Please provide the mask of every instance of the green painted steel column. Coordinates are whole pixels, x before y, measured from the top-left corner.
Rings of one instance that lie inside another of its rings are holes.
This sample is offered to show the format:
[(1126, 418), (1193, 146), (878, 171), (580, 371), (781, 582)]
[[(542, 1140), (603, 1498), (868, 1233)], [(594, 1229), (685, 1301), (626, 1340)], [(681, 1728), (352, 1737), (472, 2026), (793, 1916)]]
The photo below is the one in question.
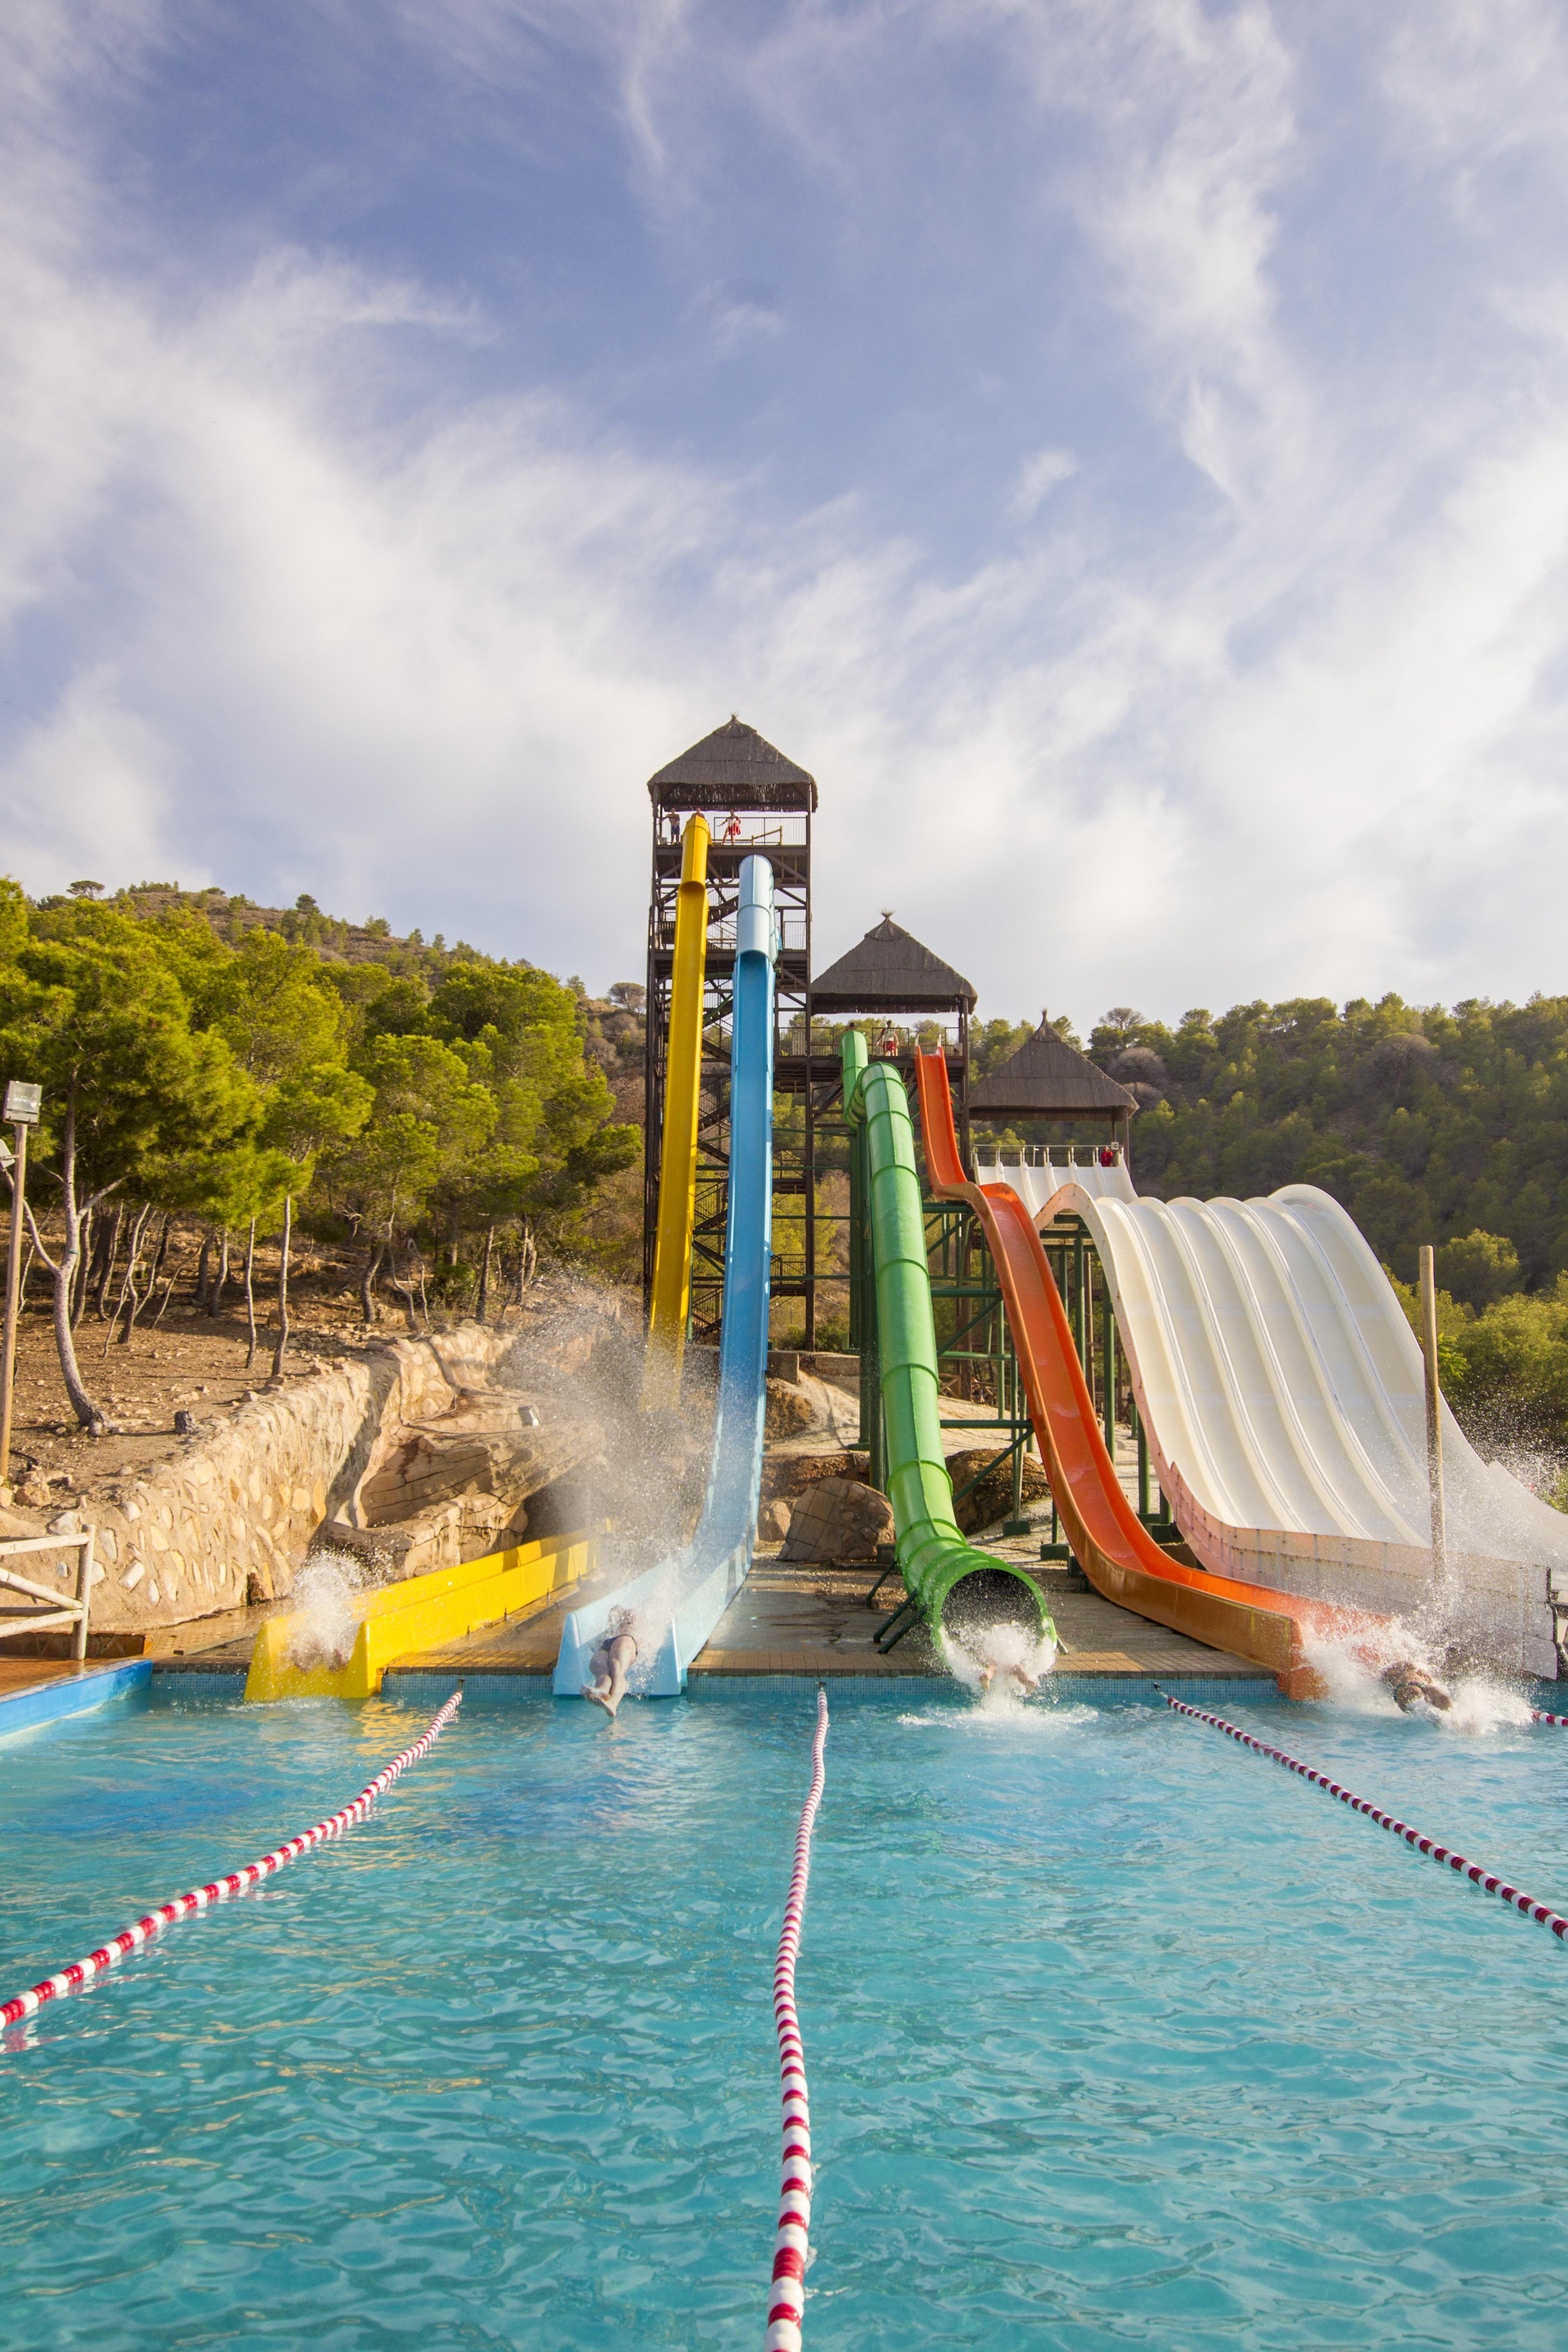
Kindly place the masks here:
[(1117, 1336), (1113, 1304), (1109, 1283), (1101, 1267), (1102, 1315), (1102, 1349), (1103, 1424), (1106, 1446), (1114, 1466), (1116, 1436), (1116, 1363)]
[(943, 1605), (963, 1581), (978, 1574), (1016, 1579), (1042, 1630), (1055, 1635), (1039, 1588), (1020, 1567), (969, 1547), (957, 1528), (942, 1440), (936, 1341), (921, 1191), (908, 1097), (897, 1066), (868, 1064), (864, 1037), (852, 1030), (842, 1040), (845, 1107), (851, 1122), (863, 1121), (881, 1392), (889, 1465), (886, 1487), (894, 1510), (899, 1564), (908, 1591), (934, 1631), (942, 1622)]

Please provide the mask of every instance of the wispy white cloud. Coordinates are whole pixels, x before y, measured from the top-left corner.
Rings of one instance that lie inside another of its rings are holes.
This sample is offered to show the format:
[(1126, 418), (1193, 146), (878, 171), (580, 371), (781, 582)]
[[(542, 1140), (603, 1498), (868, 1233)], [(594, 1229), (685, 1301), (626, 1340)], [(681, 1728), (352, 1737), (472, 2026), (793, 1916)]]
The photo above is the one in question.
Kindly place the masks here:
[[(1477, 22), (1463, 7), (1394, 6), (1380, 26), (1374, 102), (1423, 191), (1471, 174), (1461, 236), (1440, 257), (1487, 332), (1435, 354), (1384, 305), (1370, 331), (1340, 336), (1300, 291), (1304, 272), (1360, 267), (1324, 194), (1327, 88), (1363, 62), (1346, 12), (1309, 56), (1293, 14), (1168, 0), (955, 8), (562, 10), (457, 0), (405, 26), (449, 72), (547, 90), (563, 44), (591, 53), (647, 203), (676, 209), (697, 255), (714, 155), (791, 142), (834, 191), (847, 238), (889, 235), (930, 153), (915, 134), (921, 77), (989, 59), (1028, 214), (1008, 283), (1047, 320), (1065, 280), (1016, 275), (1029, 237), (1068, 239), (1079, 317), (1095, 320), (1125, 417), (1120, 440), (1068, 453), (1047, 425), (1000, 466), (994, 526), (954, 562), (915, 502), (895, 516), (858, 488), (826, 500), (626, 422), (581, 386), (526, 380), (475, 391), (468, 367), (500, 331), (484, 293), (279, 236), (226, 280), (129, 264), (108, 228), (93, 127), (107, 77), (155, 68), (161, 22), (153, 10), (29, 8), (30, 69), (7, 101), (16, 170), (0, 261), (0, 598), (24, 714), (0, 749), (10, 854), (33, 887), (160, 871), (437, 926), (606, 981), (637, 966), (646, 843), (642, 776), (736, 708), (820, 776), (820, 940), (831, 953), (890, 902), (1003, 1009), (1065, 1002), (1083, 1019), (1116, 997), (1160, 1009), (1302, 990), (1457, 995), (1561, 982), (1557, 885), (1568, 843), (1558, 748), (1568, 714), (1568, 399), (1547, 352), (1568, 315), (1568, 268), (1542, 247), (1504, 253), (1487, 203), (1505, 110), (1458, 104)], [(718, 238), (693, 299), (719, 356), (787, 352), (791, 372), (833, 362), (763, 278), (735, 278)], [(1520, 0), (1500, 36), (1512, 68), (1549, 79), (1550, 24)], [(1544, 99), (1499, 169), (1550, 173), (1555, 113)]]
[(1053, 490), (1079, 472), (1079, 459), (1069, 451), (1047, 447), (1027, 459), (1019, 471), (1009, 503), (1011, 512), (1020, 520), (1029, 520), (1037, 513)]

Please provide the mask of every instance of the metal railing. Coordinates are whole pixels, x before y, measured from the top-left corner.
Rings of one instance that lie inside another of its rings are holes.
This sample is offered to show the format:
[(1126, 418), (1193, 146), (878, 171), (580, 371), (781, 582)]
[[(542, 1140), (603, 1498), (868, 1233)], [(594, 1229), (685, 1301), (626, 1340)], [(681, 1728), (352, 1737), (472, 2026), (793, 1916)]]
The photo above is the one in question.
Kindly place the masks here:
[[(47, 1606), (0, 1617), (0, 1640), (67, 1627), (76, 1629), (70, 1654), (78, 1661), (85, 1660), (93, 1565), (93, 1532), (89, 1529), (80, 1534), (61, 1534), (0, 1541), (0, 1586)], [(14, 1572), (3, 1563), (10, 1558), (26, 1553), (58, 1552), (74, 1548), (79, 1553), (74, 1599), (36, 1583)]]
[[(973, 1155), (977, 1165), (1058, 1168), (1114, 1164), (1121, 1160), (1124, 1150), (1119, 1141), (1104, 1145), (1076, 1143), (1052, 1146), (1012, 1146), (1005, 1148), (984, 1143), (976, 1143)], [(1100, 1156), (1107, 1148), (1114, 1155), (1110, 1164)]]

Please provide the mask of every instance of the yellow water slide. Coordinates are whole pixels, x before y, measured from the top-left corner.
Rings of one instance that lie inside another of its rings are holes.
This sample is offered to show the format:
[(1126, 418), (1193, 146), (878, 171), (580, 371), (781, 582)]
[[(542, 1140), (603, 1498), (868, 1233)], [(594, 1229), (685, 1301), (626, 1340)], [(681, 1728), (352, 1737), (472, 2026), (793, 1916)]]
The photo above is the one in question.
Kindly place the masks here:
[(595, 1530), (524, 1542), (469, 1562), (356, 1594), (348, 1606), (353, 1639), (339, 1650), (306, 1612), (288, 1612), (263, 1622), (255, 1641), (245, 1696), (252, 1703), (307, 1696), (366, 1697), (378, 1693), (386, 1667), (395, 1660), (458, 1638), (479, 1628), (537, 1612), (595, 1569), (597, 1555)]
[(677, 908), (669, 1029), (667, 1054), (655, 1260), (641, 1404), (646, 1412), (679, 1404), (689, 1302), (694, 1213), (708, 911), (707, 861), (710, 833), (703, 816), (693, 814), (684, 829), (681, 875)]

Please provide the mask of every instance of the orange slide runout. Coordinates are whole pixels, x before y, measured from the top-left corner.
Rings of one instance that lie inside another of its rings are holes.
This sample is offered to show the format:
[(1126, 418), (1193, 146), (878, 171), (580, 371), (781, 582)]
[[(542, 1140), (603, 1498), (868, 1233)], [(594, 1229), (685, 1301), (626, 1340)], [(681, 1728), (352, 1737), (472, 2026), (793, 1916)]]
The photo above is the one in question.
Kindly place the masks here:
[(1327, 1686), (1307, 1658), (1306, 1636), (1366, 1647), (1369, 1662), (1387, 1651), (1387, 1620), (1185, 1566), (1156, 1546), (1124, 1493), (1100, 1432), (1066, 1313), (1030, 1212), (1009, 1185), (968, 1181), (959, 1156), (944, 1057), (921, 1052), (916, 1065), (927, 1179), (936, 1197), (964, 1200), (979, 1218), (994, 1262), (1043, 1463), (1073, 1554), (1092, 1584), (1106, 1597), (1140, 1615), (1217, 1648), (1255, 1662), (1274, 1675), (1283, 1694), (1295, 1699), (1323, 1696)]

